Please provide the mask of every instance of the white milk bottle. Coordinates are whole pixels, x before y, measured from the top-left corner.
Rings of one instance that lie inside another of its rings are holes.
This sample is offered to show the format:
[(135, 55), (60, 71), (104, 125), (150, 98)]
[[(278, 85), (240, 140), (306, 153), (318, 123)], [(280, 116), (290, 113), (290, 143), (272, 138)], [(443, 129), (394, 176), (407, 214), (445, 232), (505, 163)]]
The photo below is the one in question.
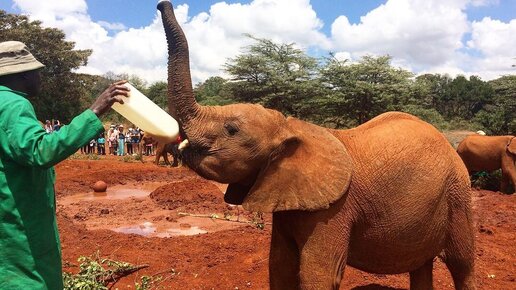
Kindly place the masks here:
[(129, 97), (119, 96), (124, 100), (124, 105), (117, 102), (113, 104), (112, 108), (132, 123), (137, 126), (145, 132), (153, 136), (154, 139), (158, 141), (167, 143), (176, 141), (179, 134), (179, 127), (177, 121), (166, 112), (135, 88), (129, 83), (123, 84), (130, 89), (129, 93)]

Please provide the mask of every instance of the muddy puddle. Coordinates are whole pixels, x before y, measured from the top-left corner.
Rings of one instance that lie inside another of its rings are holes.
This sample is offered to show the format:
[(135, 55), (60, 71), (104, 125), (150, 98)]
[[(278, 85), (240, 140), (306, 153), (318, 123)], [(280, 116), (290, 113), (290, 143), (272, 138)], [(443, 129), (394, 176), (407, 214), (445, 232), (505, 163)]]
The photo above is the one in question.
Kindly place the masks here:
[(123, 226), (109, 229), (117, 232), (127, 234), (135, 234), (150, 237), (168, 238), (178, 236), (190, 236), (210, 233), (237, 228), (245, 225), (245, 223), (215, 219), (211, 219), (207, 217), (187, 217), (180, 217), (177, 221), (173, 222), (160, 221), (156, 222), (151, 222), (147, 221), (136, 225)]
[[(232, 229), (247, 225), (244, 223), (210, 218), (210, 215), (202, 216), (189, 216), (179, 215), (177, 211), (162, 208), (150, 198), (150, 194), (159, 187), (169, 183), (159, 182), (148, 182), (144, 184), (130, 184), (109, 186), (106, 192), (93, 192), (79, 193), (59, 198), (58, 204), (64, 208), (79, 222), (85, 224), (88, 230), (109, 230), (125, 234), (134, 234), (149, 237), (167, 238), (171, 237), (199, 235)], [(220, 212), (217, 216), (224, 216)], [(218, 185), (219, 188), (226, 185)]]
[(106, 200), (119, 200), (123, 199), (136, 198), (140, 199), (148, 197), (152, 191), (161, 186), (167, 184), (163, 182), (149, 182), (149, 183), (134, 185), (121, 185), (109, 186), (106, 192), (95, 192), (92, 190), (88, 192), (75, 194), (60, 198), (60, 203), (64, 205), (79, 202), (85, 201)]

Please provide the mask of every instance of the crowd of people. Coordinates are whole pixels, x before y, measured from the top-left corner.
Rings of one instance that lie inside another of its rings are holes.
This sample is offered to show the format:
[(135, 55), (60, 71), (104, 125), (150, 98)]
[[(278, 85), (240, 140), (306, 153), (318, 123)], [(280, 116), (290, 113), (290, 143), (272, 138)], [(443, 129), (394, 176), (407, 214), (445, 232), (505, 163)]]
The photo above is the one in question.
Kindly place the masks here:
[(143, 142), (144, 131), (137, 127), (129, 127), (126, 132), (123, 125), (118, 125), (112, 124), (108, 130), (99, 134), (99, 136), (95, 139), (90, 140), (90, 142), (81, 148), (81, 153), (85, 154), (112, 155), (120, 156), (140, 154), (141, 150), (144, 155), (150, 155), (154, 154), (154, 149), (152, 143)]
[[(138, 154), (142, 151), (142, 154), (150, 156), (155, 154), (155, 150), (153, 142), (148, 142), (144, 137), (144, 131), (137, 127), (133, 128), (131, 127), (126, 131), (124, 131), (124, 126), (112, 124), (108, 130), (99, 134), (99, 135), (80, 148), (80, 153), (85, 154), (110, 155), (121, 156)], [(50, 133), (58, 131), (62, 125), (59, 120), (54, 120), (52, 123), (50, 120), (46, 120), (44, 126), (45, 132)]]

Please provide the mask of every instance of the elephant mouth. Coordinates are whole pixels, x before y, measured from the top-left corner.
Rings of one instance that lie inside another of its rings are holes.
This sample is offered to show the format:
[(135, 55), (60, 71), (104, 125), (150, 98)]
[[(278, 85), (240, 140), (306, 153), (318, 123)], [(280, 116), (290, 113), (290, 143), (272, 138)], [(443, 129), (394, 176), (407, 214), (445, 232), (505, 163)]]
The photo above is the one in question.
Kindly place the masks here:
[(252, 186), (243, 186), (239, 184), (230, 184), (227, 189), (224, 195), (224, 201), (229, 204), (237, 205), (241, 205), (247, 196), (247, 195), (249, 191)]
[(258, 173), (254, 174), (244, 182), (230, 183), (224, 195), (224, 201), (229, 204), (240, 205), (244, 202), (245, 199), (248, 195), (251, 189), (254, 185), (257, 179)]
[(218, 173), (220, 168), (216, 166), (214, 160), (216, 160), (215, 156), (216, 150), (213, 150), (211, 147), (193, 142), (188, 143), (190, 144), (180, 150), (184, 163), (203, 178), (223, 183), (228, 183), (223, 181)]

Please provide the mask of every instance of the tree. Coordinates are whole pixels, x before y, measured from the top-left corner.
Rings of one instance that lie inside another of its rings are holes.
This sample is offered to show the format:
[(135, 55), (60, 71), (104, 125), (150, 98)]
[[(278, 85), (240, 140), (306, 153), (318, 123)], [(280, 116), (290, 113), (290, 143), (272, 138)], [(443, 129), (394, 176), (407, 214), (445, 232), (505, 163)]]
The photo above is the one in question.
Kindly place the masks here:
[(442, 111), (441, 113), (448, 119), (461, 118), (468, 120), (472, 119), (475, 114), (480, 111), (485, 104), (489, 102), (493, 94), (491, 86), (476, 76), (472, 76), (468, 79), (463, 76), (458, 76), (446, 85), (441, 100), (443, 103), (439, 105)]
[(234, 102), (232, 95), (225, 79), (218, 76), (208, 78), (205, 82), (197, 84), (194, 89), (194, 93), (198, 102), (203, 105), (226, 105)]
[(333, 57), (329, 58), (326, 65), (321, 70), (321, 78), (327, 89), (326, 99), (323, 105), (331, 115), (338, 118), (337, 123), (337, 127), (343, 124), (348, 123), (346, 119), (354, 121), (352, 125), (360, 124), (365, 122), (377, 115), (386, 111), (395, 110), (400, 110), (407, 101), (410, 93), (411, 81), (412, 73), (400, 68), (395, 68), (390, 65), (391, 56), (385, 56), (375, 57), (369, 56), (364, 56), (358, 63), (350, 64), (346, 61), (340, 61)]
[(74, 50), (74, 43), (65, 40), (65, 35), (61, 30), (54, 28), (41, 28), (41, 21), (30, 21), (27, 16), (10, 14), (0, 9), (0, 41), (14, 40), (23, 42), (37, 59), (45, 65), (42, 71), (42, 90), (39, 96), (30, 99), (40, 120), (55, 118), (67, 123), (84, 108), (80, 102), (81, 97), (88, 94), (88, 80), (85, 80), (83, 75), (76, 74), (72, 71), (87, 63), (92, 50)]
[(516, 135), (516, 75), (507, 75), (491, 81), (489, 83), (494, 92), (493, 97), (476, 115), (475, 120), (483, 126), (485, 131), (490, 134), (500, 135), (509, 134)]
[(230, 90), (237, 101), (244, 102), (260, 103), (266, 107), (276, 109), (288, 115), (300, 117), (311, 113), (306, 101), (317, 95), (318, 81), (316, 77), (318, 67), (318, 63), (316, 59), (308, 56), (299, 49), (295, 48), (295, 44), (278, 44), (270, 40), (250, 37), (257, 42), (247, 47), (245, 53), (227, 61), (225, 65), (226, 72), (230, 74), (232, 82), (229, 83)]
[(147, 97), (155, 103), (160, 107), (165, 110), (168, 111), (168, 105), (167, 94), (168, 86), (167, 82), (162, 81), (158, 81), (150, 85), (150, 87), (146, 90), (147, 94), (146, 92)]

